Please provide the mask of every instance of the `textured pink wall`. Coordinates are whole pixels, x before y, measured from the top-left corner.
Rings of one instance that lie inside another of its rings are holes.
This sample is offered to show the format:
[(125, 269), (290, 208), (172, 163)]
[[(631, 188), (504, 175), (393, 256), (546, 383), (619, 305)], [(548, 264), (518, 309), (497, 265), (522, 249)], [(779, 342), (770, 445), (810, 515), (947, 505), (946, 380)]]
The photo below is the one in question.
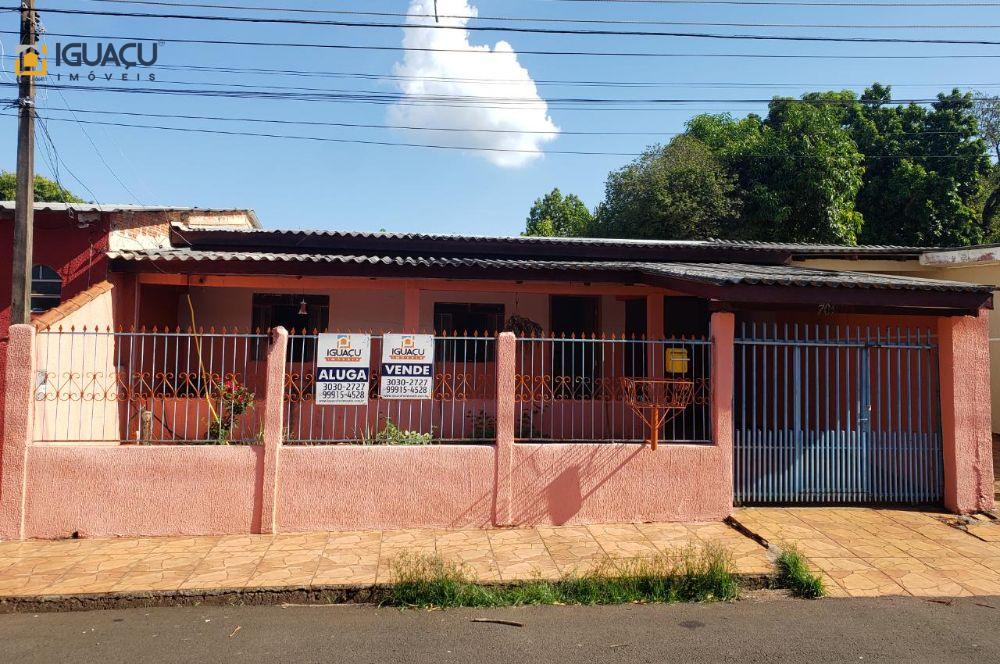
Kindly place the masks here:
[(568, 445), (560, 444), (517, 444), (513, 450), (511, 522), (519, 525), (692, 520), (720, 519), (730, 514), (732, 505), (732, 486), (721, 479), (728, 476), (729, 453), (719, 447), (710, 445), (662, 445), (654, 452), (647, 446), (624, 444)]
[(9, 326), (9, 344), (6, 348), (8, 362), (6, 366), (4, 393), (5, 422), (0, 453), (0, 539), (19, 539), (24, 537), (24, 504), (28, 483), (26, 475), (26, 454), (32, 439), (33, 432), (31, 424), (33, 420), (35, 360), (34, 348), (36, 332), (33, 326), (21, 324)]
[(377, 528), (484, 527), (492, 524), (494, 510), (494, 448), (490, 446), (361, 446), (297, 447), (286, 446), (281, 449), (281, 477), (277, 503), (277, 525), (279, 531), (337, 530)]
[(38, 538), (67, 537), (75, 531), (87, 536), (249, 533), (259, 529), (255, 520), (260, 511), (259, 492), (263, 448), (244, 446), (147, 446), (79, 447), (32, 447), (28, 449), (27, 465), (26, 536)]
[(939, 319), (938, 338), (940, 350), (941, 418), (943, 439), (945, 507), (951, 511), (964, 513), (992, 509), (994, 505), (992, 442), (988, 312), (984, 309), (977, 317), (967, 316), (943, 317)]

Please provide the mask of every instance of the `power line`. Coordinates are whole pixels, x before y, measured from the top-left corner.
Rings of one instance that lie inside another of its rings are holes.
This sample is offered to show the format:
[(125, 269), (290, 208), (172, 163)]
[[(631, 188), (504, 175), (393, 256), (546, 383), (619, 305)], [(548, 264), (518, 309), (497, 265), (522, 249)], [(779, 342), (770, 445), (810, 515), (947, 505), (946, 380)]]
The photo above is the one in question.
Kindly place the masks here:
[(973, 2), (969, 1), (947, 2), (928, 1), (924, 2), (905, 1), (900, 2), (842, 1), (827, 0), (812, 2), (804, 2), (800, 0), (542, 0), (548, 2), (643, 4), (684, 5), (769, 6), (816, 7), (889, 8), (940, 7), (950, 8), (955, 7), (1000, 7), (1000, 2)]
[[(633, 106), (623, 109), (615, 105), (633, 104), (659, 105), (716, 104), (769, 104), (776, 101), (795, 104), (852, 105), (859, 100), (774, 98), (647, 98), (643, 99), (609, 98), (558, 98), (546, 100), (523, 98), (489, 97), (470, 95), (414, 95), (368, 91), (316, 89), (312, 92), (271, 91), (250, 86), (235, 90), (211, 90), (192, 88), (167, 89), (129, 86), (105, 86), (43, 83), (36, 85), (41, 89), (56, 88), (67, 90), (129, 94), (150, 94), (207, 96), (243, 99), (275, 99), (300, 101), (411, 105), (438, 105), (442, 106), (517, 109), (538, 108), (542, 106), (567, 109), (584, 108), (588, 109), (613, 108), (617, 110), (632, 110)], [(935, 98), (894, 99), (895, 104), (929, 104), (939, 101)], [(11, 86), (11, 83), (0, 83), (0, 86)], [(175, 82), (186, 85), (190, 83)]]
[[(628, 31), (607, 29), (580, 29), (504, 26), (464, 26), (435, 23), (388, 23), (368, 21), (360, 22), (329, 20), (209, 15), (193, 15), (143, 12), (125, 12), (45, 7), (37, 10), (50, 13), (73, 15), (105, 16), (125, 18), (149, 18), (261, 24), (274, 24), (358, 28), (457, 30), (476, 32), (497, 32), (573, 36), (663, 37), (747, 41), (778, 41), (828, 43), (924, 44), (929, 45), (1000, 45), (1000, 41), (981, 39), (882, 37), (839, 37), (807, 35), (726, 34), (722, 33), (637, 30)], [(12, 11), (18, 8), (6, 7)]]
[[(425, 126), (298, 120), (288, 120), (269, 118), (199, 115), (123, 111), (119, 110), (85, 109), (67, 107), (67, 111), (75, 113), (157, 118), (259, 123), (302, 126), (325, 126), (345, 128), (408, 130), (439, 132), (517, 134), (552, 134), (549, 131), (462, 127), (431, 127)], [(579, 131), (559, 130), (559, 135), (600, 136), (676, 136), (686, 132), (638, 131)], [(966, 132), (954, 131), (932, 130), (913, 132), (899, 132), (903, 135), (913, 136), (934, 135), (964, 135)], [(65, 112), (61, 109), (52, 108), (48, 112)]]
[[(98, 125), (170, 131), (177, 132), (259, 137), (381, 146), (426, 148), (458, 151), (569, 155), (588, 156), (613, 156), (636, 157), (642, 153), (610, 152), (574, 150), (529, 150), (510, 148), (490, 148), (475, 146), (457, 146), (437, 144), (381, 141), (374, 140), (279, 134), (180, 127), (85, 120), (79, 122)], [(966, 158), (960, 155), (931, 154), (927, 155), (862, 155), (861, 159), (953, 159)], [(763, 159), (840, 159), (831, 155), (809, 154), (800, 155), (786, 154), (764, 155), (758, 154), (748, 154), (740, 157)], [(67, 118), (46, 118), (47, 121), (73, 122)], [(13, 114), (3, 113), (9, 117)]]
[(132, 198), (138, 204), (142, 204), (135, 192), (122, 180), (106, 159), (98, 146), (86, 128), (80, 121), (75, 112), (69, 105), (61, 90), (56, 90), (67, 109), (90, 144), (94, 152), (105, 167), (112, 176), (118, 183)]
[[(289, 69), (180, 64), (173, 65), (156, 63), (155, 70), (253, 74), (271, 76), (288, 76), (314, 78), (357, 78), (365, 80), (450, 82), (500, 85), (514, 83), (524, 83), (523, 79), (504, 79), (465, 77), (404, 75), (376, 72)], [(535, 86), (634, 88), (696, 88), (700, 89), (779, 88), (861, 88), (870, 86), (873, 82), (754, 82), (698, 81), (663, 82), (659, 81), (618, 81), (575, 79), (548, 79), (534, 78)], [(978, 89), (1000, 87), (1000, 82), (987, 83), (983, 82), (932, 82), (916, 83), (892, 83), (893, 88), (920, 87)], [(16, 59), (15, 55), (1, 55), (6, 59)]]
[[(667, 58), (737, 58), (760, 59), (813, 59), (836, 60), (924, 60), (947, 59), (991, 59), (1000, 58), (1000, 54), (949, 54), (876, 55), (812, 54), (791, 53), (771, 54), (739, 53), (645, 52), (610, 51), (582, 51), (518, 50), (518, 55), (618, 57)], [(497, 51), (472, 48), (466, 49), (317, 43), (257, 41), (160, 37), (47, 32), (50, 36), (86, 39), (117, 39), (131, 41), (154, 41), (166, 43), (186, 43), (195, 44), (275, 47), (370, 51), (452, 53), (466, 53), (472, 55), (496, 55)], [(14, 31), (0, 31), (0, 34), (18, 34)], [(507, 52), (500, 53), (506, 57)]]
[(382, 11), (345, 10), (235, 5), (231, 4), (170, 2), (162, 0), (88, 0), (93, 2), (192, 9), (224, 9), (250, 12), (299, 13), (311, 15), (364, 16), (387, 18), (437, 18), (505, 22), (599, 25), (624, 25), (736, 27), (848, 29), (977, 29), (1000, 28), (1000, 25), (976, 24), (881, 24), (837, 23), (779, 23), (625, 19), (570, 18), (484, 15), (428, 14)]

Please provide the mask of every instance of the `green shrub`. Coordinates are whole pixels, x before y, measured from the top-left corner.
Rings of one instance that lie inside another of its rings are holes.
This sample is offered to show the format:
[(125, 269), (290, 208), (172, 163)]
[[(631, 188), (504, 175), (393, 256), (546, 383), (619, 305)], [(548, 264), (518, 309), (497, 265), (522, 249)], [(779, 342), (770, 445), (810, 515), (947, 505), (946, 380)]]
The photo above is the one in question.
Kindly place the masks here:
[(692, 549), (674, 555), (662, 554), (651, 558), (607, 559), (586, 573), (572, 573), (552, 581), (537, 580), (505, 585), (485, 585), (477, 583), (474, 575), (461, 565), (443, 560), (440, 556), (404, 554), (391, 563), (393, 580), (382, 603), (386, 606), (415, 607), (489, 607), (543, 604), (581, 604), (588, 605), (644, 602), (727, 601), (738, 597), (738, 588), (729, 555), (719, 547), (707, 547), (699, 550)]
[(778, 581), (779, 585), (790, 590), (797, 597), (812, 599), (819, 598), (825, 595), (825, 589), (822, 579), (809, 570), (805, 559), (793, 545), (783, 546), (781, 552), (776, 561), (778, 572)]
[(362, 435), (362, 444), (367, 445), (426, 445), (433, 443), (433, 433), (424, 433), (414, 430), (405, 430), (398, 427), (390, 418), (386, 417), (382, 429), (373, 433), (367, 429)]

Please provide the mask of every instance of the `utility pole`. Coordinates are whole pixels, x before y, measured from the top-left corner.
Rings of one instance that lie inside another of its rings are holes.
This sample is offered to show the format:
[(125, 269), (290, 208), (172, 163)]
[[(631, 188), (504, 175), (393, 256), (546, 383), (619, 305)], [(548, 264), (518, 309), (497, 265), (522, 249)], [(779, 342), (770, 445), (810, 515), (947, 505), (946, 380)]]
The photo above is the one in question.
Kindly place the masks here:
[[(11, 320), (11, 324), (28, 324), (31, 318), (31, 282), (33, 242), (34, 168), (34, 143), (35, 93), (34, 76), (27, 72), (23, 72), (19, 78), (18, 115), (18, 129), (14, 231)], [(20, 45), (37, 47), (36, 17), (34, 7), (34, 0), (22, 0), (20, 18)]]

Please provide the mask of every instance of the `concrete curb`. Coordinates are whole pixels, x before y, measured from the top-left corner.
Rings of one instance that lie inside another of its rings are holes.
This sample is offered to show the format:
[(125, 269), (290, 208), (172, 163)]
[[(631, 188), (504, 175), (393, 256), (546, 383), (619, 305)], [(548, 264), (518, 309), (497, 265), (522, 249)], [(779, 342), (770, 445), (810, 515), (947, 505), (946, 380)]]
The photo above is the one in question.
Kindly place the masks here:
[[(185, 590), (93, 593), (88, 594), (17, 596), (0, 597), (0, 614), (21, 613), (41, 613), (98, 610), (187, 606), (262, 606), (288, 604), (379, 604), (386, 596), (389, 585), (340, 585), (297, 587), (276, 587), (245, 589)], [(775, 577), (770, 574), (737, 574), (736, 578), (741, 589), (748, 591), (775, 588)], [(518, 585), (514, 584), (482, 584), (487, 585)]]

